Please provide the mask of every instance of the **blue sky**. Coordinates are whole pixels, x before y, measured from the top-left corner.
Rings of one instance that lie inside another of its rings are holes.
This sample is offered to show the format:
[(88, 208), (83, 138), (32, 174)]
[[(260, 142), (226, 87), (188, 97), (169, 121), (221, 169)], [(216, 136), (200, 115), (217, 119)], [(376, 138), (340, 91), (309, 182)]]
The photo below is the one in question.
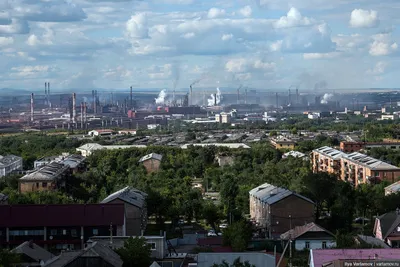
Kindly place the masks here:
[(261, 89), (285, 88), (300, 84), (300, 88), (309, 88), (322, 81), (331, 89), (341, 88), (398, 87), (396, 79), (399, 75), (399, 33), (397, 29), (400, 2), (392, 0), (224, 0), (144, 0), (140, 1), (116, 0), (1, 0), (0, 5), (0, 88), (18, 88), (23, 89), (42, 88), (45, 81), (50, 82), (53, 90), (105, 88), (124, 89), (132, 85), (136, 88), (162, 88), (171, 89), (177, 82), (177, 88), (187, 88), (194, 80), (202, 79), (195, 87), (236, 87), (240, 85)]

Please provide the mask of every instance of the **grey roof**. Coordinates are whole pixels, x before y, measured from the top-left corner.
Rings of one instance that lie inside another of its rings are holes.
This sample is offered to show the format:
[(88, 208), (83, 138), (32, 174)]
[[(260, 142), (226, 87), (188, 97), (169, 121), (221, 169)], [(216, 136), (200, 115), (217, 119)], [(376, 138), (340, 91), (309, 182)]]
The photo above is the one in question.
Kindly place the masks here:
[(381, 231), (383, 239), (386, 239), (400, 223), (400, 214), (399, 214), (395, 211), (396, 212), (392, 212), (386, 213), (382, 215), (377, 218), (380, 221)]
[(182, 149), (186, 149), (190, 146), (200, 146), (204, 147), (209, 146), (223, 147), (227, 147), (232, 149), (243, 148), (249, 148), (251, 147), (243, 143), (204, 143), (198, 144), (200, 143), (195, 143), (193, 144), (185, 144), (181, 146)]
[(283, 154), (283, 158), (286, 158), (290, 156), (298, 158), (301, 158), (306, 156), (307, 155), (303, 153), (298, 151), (291, 151), (287, 152)]
[(266, 267), (275, 266), (275, 256), (263, 253), (256, 253), (258, 252), (250, 253), (245, 252), (243, 253), (199, 253), (198, 256), (197, 267), (209, 267), (215, 264), (221, 264), (224, 260), (231, 264), (233, 263), (235, 259), (239, 258), (243, 262), (248, 261), (251, 265), (255, 265), (255, 267)]
[(61, 163), (53, 162), (52, 162), (37, 170), (31, 172), (20, 178), (20, 181), (52, 181), (59, 178), (59, 176), (63, 173), (68, 170), (69, 167)]
[(122, 267), (123, 263), (119, 255), (110, 248), (103, 245), (97, 242), (93, 242), (93, 243), (83, 250), (81, 251), (66, 252), (62, 252), (59, 256), (45, 263), (43, 266), (48, 267), (62, 267), (66, 266), (73, 261), (79, 257), (99, 257), (110, 264), (115, 267)]
[(313, 152), (317, 152), (324, 155), (329, 157), (333, 159), (339, 159), (347, 154), (345, 154), (345, 153), (330, 147), (326, 146), (313, 150)]
[(141, 208), (145, 205), (145, 199), (147, 196), (147, 194), (139, 190), (128, 186), (116, 192), (115, 192), (104, 199), (101, 203), (108, 203), (116, 199), (119, 199), (123, 201), (138, 207)]
[(398, 181), (386, 187), (385, 188), (385, 192), (396, 193), (400, 191), (400, 181)]
[(154, 153), (150, 153), (150, 154), (143, 156), (139, 161), (139, 162), (143, 162), (150, 159), (153, 159), (161, 161), (163, 156), (160, 154)]
[(294, 195), (307, 201), (314, 204), (315, 203), (311, 200), (301, 195), (287, 189), (278, 187), (275, 186), (267, 183), (264, 184), (250, 190), (249, 194), (259, 199), (260, 199), (260, 201), (271, 205), (291, 195)]
[(8, 200), (8, 196), (2, 193), (0, 193), (0, 203), (3, 202), (7, 201)]
[(78, 150), (93, 151), (105, 148), (101, 145), (96, 143), (88, 143), (83, 145), (80, 147), (76, 149)]
[(358, 235), (358, 238), (368, 244), (372, 245), (376, 248), (378, 247), (387, 248), (391, 248), (386, 243), (379, 239), (372, 236)]
[(22, 158), (14, 155), (8, 155), (4, 156), (0, 156), (0, 168), (5, 167), (18, 161), (22, 160)]
[(22, 254), (24, 254), (36, 261), (39, 262), (42, 260), (45, 262), (55, 257), (54, 255), (43, 248), (39, 246), (34, 243), (26, 241), (18, 246), (12, 250), (13, 253)]
[(60, 162), (63, 164), (69, 166), (69, 168), (73, 169), (77, 167), (86, 160), (86, 158), (80, 155), (70, 155), (65, 158), (65, 159)]
[(335, 239), (335, 235), (329, 231), (318, 225), (313, 222), (304, 225), (298, 226), (294, 228), (282, 234), (281, 234), (280, 238), (283, 240), (289, 240), (290, 238), (295, 239), (299, 239), (303, 235), (306, 233), (311, 232), (318, 233), (325, 233), (329, 234), (332, 238), (333, 239)]
[(350, 154), (349, 154), (344, 157), (345, 158), (355, 163), (369, 168), (372, 170), (400, 170), (400, 168), (399, 168), (395, 166), (379, 160), (366, 155), (358, 152), (354, 152)]

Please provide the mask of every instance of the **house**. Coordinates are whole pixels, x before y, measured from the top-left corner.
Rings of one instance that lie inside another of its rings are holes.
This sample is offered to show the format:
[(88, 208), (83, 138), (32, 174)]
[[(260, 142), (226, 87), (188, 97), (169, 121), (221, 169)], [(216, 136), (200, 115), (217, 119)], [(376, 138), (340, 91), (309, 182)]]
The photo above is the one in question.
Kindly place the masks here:
[(139, 163), (142, 163), (148, 173), (155, 172), (159, 170), (161, 162), (163, 156), (159, 154), (155, 153), (151, 153), (142, 157), (139, 161)]
[(219, 166), (221, 167), (228, 166), (232, 166), (234, 163), (234, 158), (235, 157), (224, 154), (219, 154), (216, 158), (217, 161)]
[(232, 252), (228, 253), (199, 253), (197, 259), (197, 267), (209, 267), (215, 264), (222, 264), (223, 261), (226, 261), (230, 266), (236, 259), (240, 258), (241, 261), (244, 262), (248, 261), (250, 265), (254, 265), (256, 267), (266, 267), (275, 266), (275, 258), (273, 255), (265, 254), (266, 253), (249, 252), (235, 253)]
[(126, 223), (126, 234), (129, 236), (139, 235), (146, 229), (147, 223), (147, 209), (146, 200), (147, 194), (141, 191), (134, 188), (126, 187), (110, 195), (104, 199), (101, 203), (120, 203), (124, 204)]
[[(163, 259), (168, 255), (167, 247), (166, 234), (158, 236), (138, 236), (139, 237), (143, 237), (150, 246), (151, 250), (151, 257), (155, 259)], [(125, 241), (131, 237), (135, 238), (136, 236), (113, 236), (112, 240), (112, 244), (110, 244), (110, 235), (105, 235), (103, 236), (94, 236), (90, 238), (90, 242), (96, 242), (107, 246), (111, 246), (113, 249), (117, 249), (123, 247)]]
[(114, 131), (110, 129), (104, 129), (102, 130), (93, 130), (88, 132), (88, 135), (93, 136), (107, 136), (112, 135)]
[(385, 196), (392, 194), (396, 194), (396, 193), (400, 192), (400, 181), (398, 181), (394, 183), (386, 187), (385, 187), (384, 191), (385, 189)]
[(393, 212), (386, 213), (376, 218), (373, 231), (374, 236), (379, 239), (383, 241), (391, 247), (394, 248), (400, 248), (400, 210), (397, 210)]
[(63, 252), (58, 256), (46, 262), (41, 266), (46, 267), (70, 267), (91, 266), (114, 267), (122, 267), (123, 263), (119, 255), (108, 246), (101, 244), (97, 242), (90, 242), (87, 247), (80, 251), (69, 251)]
[(0, 156), (0, 177), (3, 177), (15, 171), (22, 170), (23, 168), (23, 163), (22, 158), (14, 155), (8, 155), (4, 156)]
[(302, 153), (298, 151), (292, 151), (294, 150), (287, 152), (282, 155), (282, 158), (285, 159), (289, 157), (302, 158), (305, 160), (308, 160), (309, 159), (306, 154)]
[(295, 146), (296, 146), (296, 142), (290, 139), (283, 136), (278, 136), (275, 138), (271, 138), (270, 141), (271, 145), (276, 149), (278, 150), (285, 149), (294, 150)]
[(197, 144), (185, 144), (181, 146), (181, 149), (186, 149), (191, 146), (199, 146), (204, 147), (209, 146), (222, 147), (226, 147), (232, 149), (236, 149), (243, 148), (248, 149), (251, 147), (243, 143), (199, 143)]
[(95, 143), (88, 143), (84, 145), (83, 145), (80, 147), (76, 148), (76, 152), (77, 150), (82, 156), (87, 157), (93, 154), (95, 151), (104, 149), (109, 150), (127, 149), (132, 148), (144, 148), (147, 146), (145, 145), (111, 145), (105, 146)]
[(300, 251), (306, 249), (324, 249), (334, 247), (336, 246), (335, 235), (329, 231), (316, 224), (312, 222), (301, 226), (297, 226), (281, 235), (281, 239), (285, 241), (292, 240), (295, 242), (295, 249)]
[(122, 130), (118, 131), (118, 134), (123, 135), (136, 135), (137, 133), (137, 131), (135, 130)]
[(325, 146), (320, 148), (313, 150), (312, 155), (312, 164), (313, 172), (327, 172), (339, 176), (339, 175), (341, 171), (341, 158), (346, 154), (338, 150)]
[(0, 205), (4, 205), (8, 204), (8, 196), (2, 193), (0, 193)]
[[(400, 249), (310, 249), (309, 260), (309, 267), (331, 267), (354, 266), (396, 266), (389, 263), (391, 260), (391, 262), (400, 260)], [(374, 262), (380, 262), (382, 265), (375, 265)]]
[(278, 237), (289, 230), (293, 227), (303, 225), (307, 223), (314, 222), (314, 213), (315, 205), (313, 201), (299, 194), (284, 188), (280, 188), (270, 184), (266, 183), (253, 189), (249, 192), (250, 198), (250, 216), (261, 229), (267, 229), (270, 237)]
[(124, 236), (126, 232), (125, 219), (125, 210), (123, 204), (65, 204), (63, 205), (0, 205), (0, 247), (14, 247), (28, 240), (30, 240), (46, 249), (52, 250), (63, 250), (68, 249), (73, 250), (84, 248), (83, 244), (92, 236), (110, 236), (111, 228), (113, 236)]
[(11, 250), (11, 252), (19, 255), (22, 263), (18, 263), (22, 266), (41, 266), (41, 264), (50, 260), (56, 257), (56, 256), (34, 243), (30, 241), (26, 241), (21, 244), (15, 248)]
[(69, 167), (61, 163), (52, 162), (39, 169), (29, 172), (25, 175), (19, 179), (19, 192), (22, 193), (41, 191), (53, 191), (66, 186), (66, 181), (67, 177), (69, 174)]

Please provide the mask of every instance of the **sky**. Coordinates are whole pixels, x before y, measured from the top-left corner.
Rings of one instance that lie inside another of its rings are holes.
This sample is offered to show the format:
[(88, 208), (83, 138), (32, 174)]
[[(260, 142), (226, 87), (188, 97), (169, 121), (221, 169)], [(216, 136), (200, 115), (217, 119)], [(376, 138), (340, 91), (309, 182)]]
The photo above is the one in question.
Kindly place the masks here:
[(53, 90), (105, 88), (122, 89), (133, 88), (157, 88), (161, 89), (186, 88), (194, 82), (193, 89), (205, 87), (228, 87), (235, 88), (241, 85), (259, 89), (287, 88), (298, 85), (300, 89), (312, 88), (317, 84), (329, 89), (350, 88), (396, 88), (399, 75), (399, 33), (398, 29), (400, 0), (229, 0), (7, 0), (0, 0), (0, 88), (34, 89), (44, 87), (44, 82), (50, 82)]

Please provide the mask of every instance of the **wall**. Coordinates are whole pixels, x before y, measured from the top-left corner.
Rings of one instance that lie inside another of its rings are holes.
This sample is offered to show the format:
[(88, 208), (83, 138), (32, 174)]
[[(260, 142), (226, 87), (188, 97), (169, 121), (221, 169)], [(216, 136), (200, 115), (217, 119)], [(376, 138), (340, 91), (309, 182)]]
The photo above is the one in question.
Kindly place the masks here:
[(29, 182), (23, 181), (25, 182), (19, 182), (19, 191), (22, 193), (40, 191), (53, 191), (57, 189), (57, 187), (55, 183), (53, 182), (47, 182), (47, 186), (45, 187), (43, 186), (43, 182)]
[(295, 243), (295, 249), (300, 251), (305, 249), (306, 247), (306, 242), (309, 242), (310, 246), (309, 249), (322, 249), (322, 242), (326, 242), (327, 249), (328, 248), (334, 247), (336, 246), (336, 242), (332, 240), (296, 240)]
[(141, 230), (142, 230), (141, 226), (142, 222), (142, 210), (139, 208), (133, 205), (127, 203), (119, 199), (116, 199), (108, 203), (118, 204), (122, 202), (125, 206), (126, 228), (126, 235), (129, 236), (137, 236), (141, 235)]
[(144, 160), (143, 164), (146, 169), (148, 173), (154, 172), (159, 170), (160, 164), (161, 162), (158, 160), (154, 159), (150, 159), (145, 161)]

